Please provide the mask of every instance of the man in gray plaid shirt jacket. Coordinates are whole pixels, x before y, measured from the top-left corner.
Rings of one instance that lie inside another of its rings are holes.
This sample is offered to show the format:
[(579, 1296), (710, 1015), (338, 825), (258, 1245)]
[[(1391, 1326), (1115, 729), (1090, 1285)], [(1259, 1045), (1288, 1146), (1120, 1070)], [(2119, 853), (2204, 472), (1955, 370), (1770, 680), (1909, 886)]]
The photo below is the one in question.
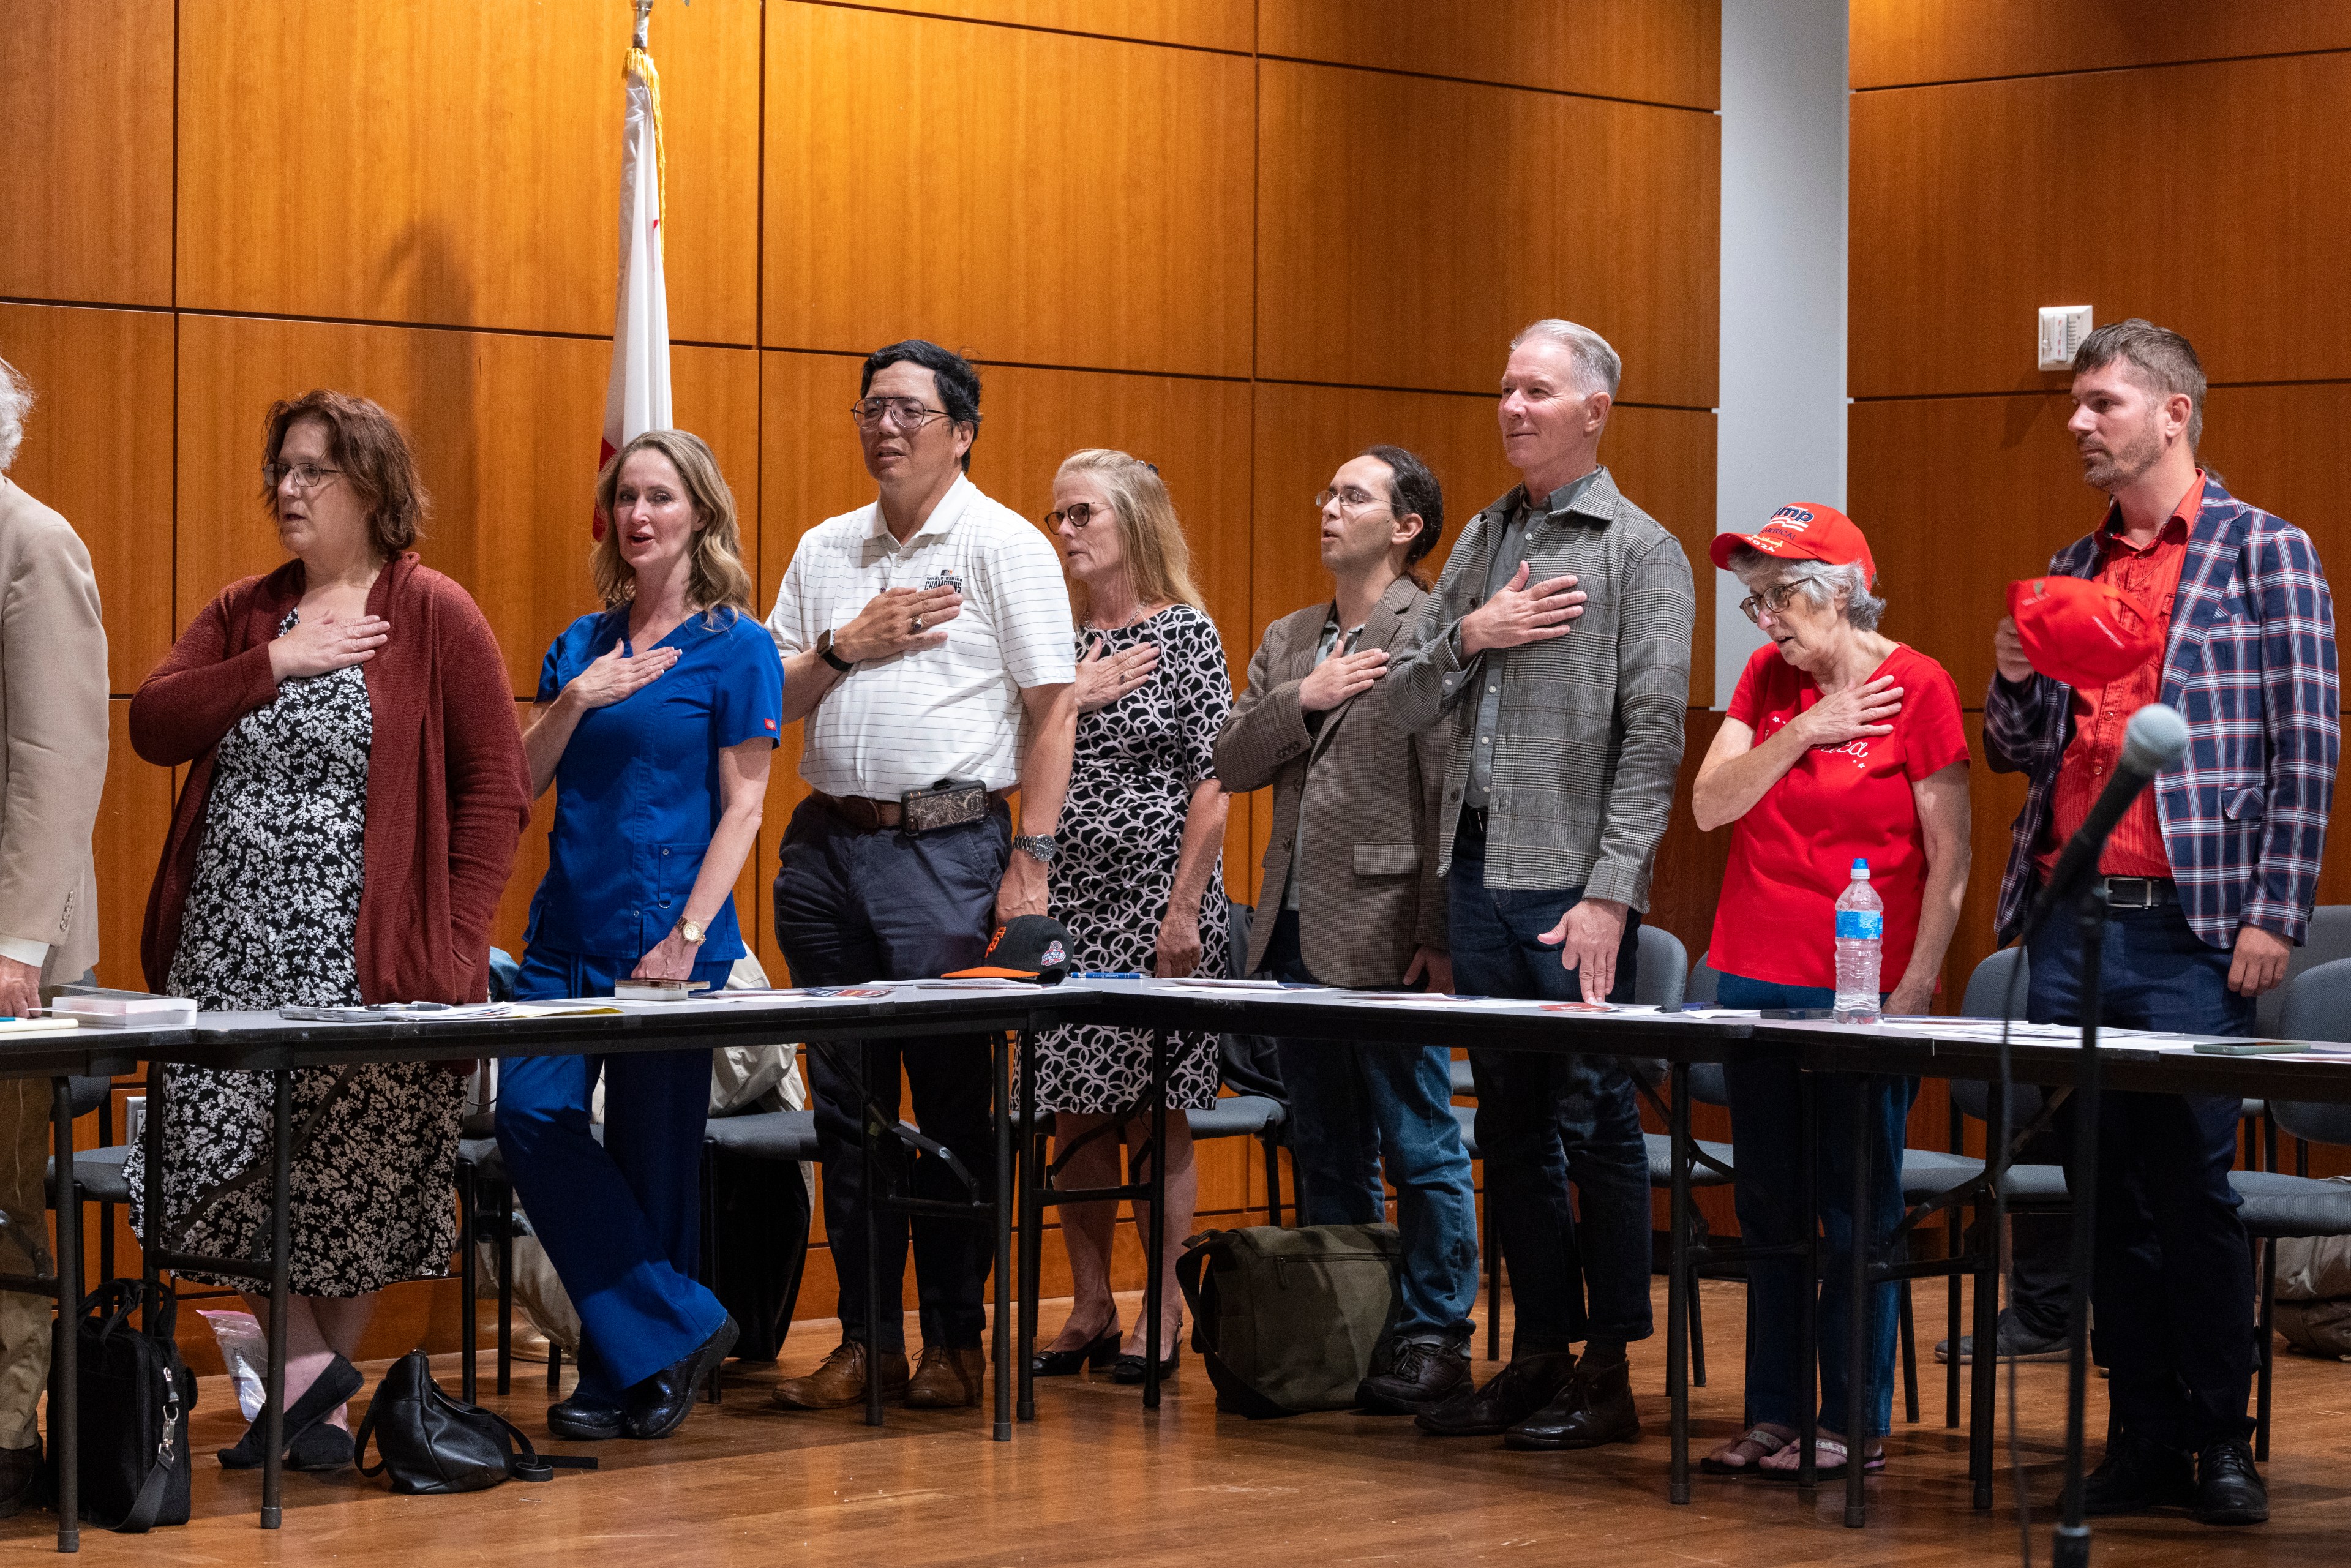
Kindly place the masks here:
[[(1468, 523), (1424, 611), (1416, 652), (1390, 674), (1390, 712), (1410, 731), (1449, 723), (1439, 842), (1457, 988), (1466, 994), (1593, 1001), (1631, 998), (1638, 925), (1682, 758), (1695, 606), (1691, 568), (1674, 537), (1621, 494), (1595, 455), (1620, 377), (1618, 355), (1598, 334), (1568, 321), (1542, 320), (1513, 340), (1498, 413), (1507, 456), (1524, 482)], [(1483, 1388), (1467, 1389), (1416, 1418), (1423, 1429), (1447, 1436), (1501, 1435), (1513, 1448), (1586, 1448), (1638, 1437), (1624, 1345), (1650, 1334), (1648, 1166), (1631, 1072), (1622, 1059), (1473, 1051), (1479, 1144), (1485, 1164), (1493, 1234), (1513, 1282), (1515, 1325), (1512, 1362)]]
[[(2056, 856), (2113, 772), (2129, 715), (2153, 700), (2180, 711), (2190, 733), (2188, 755), (2140, 795), (2107, 841), (2098, 867), (2113, 908), (2102, 948), (2104, 1024), (2229, 1036), (2252, 1032), (2256, 996), (2279, 985), (2311, 918), (2339, 752), (2339, 692), (2331, 596), (2310, 538), (2300, 528), (2234, 497), (2196, 461), (2206, 381), (2193, 350), (2180, 335), (2134, 319), (2094, 331), (2075, 358), (2071, 432), (2088, 483), (2114, 497), (2101, 527), (2055, 555), (2049, 574), (2099, 580), (2134, 603), (2163, 653), (2103, 685), (2074, 686), (2032, 664), (2012, 621), (2000, 623), (1984, 726), (1991, 768), (2030, 775), (2031, 789), (2015, 828), (1998, 913), (2001, 937), (2014, 936)], [(2106, 1092), (2101, 1100), (2096, 1247), (2092, 1281), (2099, 1361), (2109, 1368), (2110, 1441), (2084, 1499), (2091, 1515), (2186, 1505), (2209, 1524), (2249, 1524), (2268, 1518), (2246, 1411), (2255, 1352), (2250, 1245), (2231, 1183), (2241, 1103), (2236, 1097)], [(2035, 1022), (2079, 1022), (2083, 946), (2075, 923), (2061, 913), (2029, 939), (2028, 1014)]]

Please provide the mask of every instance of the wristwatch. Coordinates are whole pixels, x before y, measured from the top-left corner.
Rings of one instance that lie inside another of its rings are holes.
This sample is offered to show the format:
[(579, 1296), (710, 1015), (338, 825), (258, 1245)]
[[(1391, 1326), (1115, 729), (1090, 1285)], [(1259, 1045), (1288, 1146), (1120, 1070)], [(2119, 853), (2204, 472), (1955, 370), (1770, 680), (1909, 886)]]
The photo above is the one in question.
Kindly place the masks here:
[(688, 946), (701, 946), (705, 938), (705, 928), (687, 915), (682, 915), (676, 924), (675, 930)]
[(1010, 844), (1013, 849), (1026, 853), (1049, 867), (1058, 855), (1058, 841), (1050, 835), (1019, 835), (1013, 838)]
[(827, 630), (820, 634), (815, 644), (815, 650), (825, 663), (842, 674), (850, 673), (855, 666), (854, 662), (844, 659), (833, 648), (833, 632)]

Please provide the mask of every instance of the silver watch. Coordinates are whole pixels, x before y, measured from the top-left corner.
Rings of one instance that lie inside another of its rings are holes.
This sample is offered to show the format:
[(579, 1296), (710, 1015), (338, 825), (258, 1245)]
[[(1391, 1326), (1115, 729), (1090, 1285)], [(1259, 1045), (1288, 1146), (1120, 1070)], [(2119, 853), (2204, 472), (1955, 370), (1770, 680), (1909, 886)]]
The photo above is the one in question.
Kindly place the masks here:
[(1049, 868), (1058, 854), (1058, 841), (1050, 835), (1018, 835), (1011, 840), (1011, 849), (1027, 853)]

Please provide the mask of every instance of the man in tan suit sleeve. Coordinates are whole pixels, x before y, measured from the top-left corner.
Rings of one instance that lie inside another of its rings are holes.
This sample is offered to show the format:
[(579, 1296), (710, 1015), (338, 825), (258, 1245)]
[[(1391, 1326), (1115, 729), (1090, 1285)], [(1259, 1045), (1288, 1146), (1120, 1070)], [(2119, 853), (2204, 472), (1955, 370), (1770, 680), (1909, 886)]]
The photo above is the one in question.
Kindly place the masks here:
[[(1259, 907), (1251, 922), (1248, 972), (1350, 988), (1451, 987), (1445, 890), (1437, 874), (1442, 743), (1405, 732), (1387, 715), (1384, 672), (1410, 650), (1426, 591), (1408, 572), (1437, 543), (1442, 526), (1442, 492), (1421, 460), (1398, 447), (1376, 446), (1342, 465), (1319, 501), (1319, 544), (1334, 594), (1270, 625), (1251, 661), (1248, 688), (1217, 741), (1217, 771), (1228, 791), (1270, 789), (1274, 811)], [(1470, 1385), (1467, 1352), (1479, 1255), (1469, 1160), (1452, 1113), (1448, 1053), (1442, 1049), (1285, 1040), (1277, 1043), (1306, 1224), (1371, 1223), (1386, 1218), (1381, 1167), (1395, 1191), (1404, 1256), (1397, 1321), (1357, 1395), (1366, 1407), (1415, 1414)]]
[[(67, 521), (8, 478), (32, 393), (17, 372), (0, 360), (0, 1014), (25, 1017), (61, 984), (78, 980), (98, 956), (92, 835), (104, 780), (108, 742), (107, 647), (96, 584), (86, 549)], [(16, 1512), (38, 1490), (41, 1473), (37, 1407), (47, 1377), (51, 1339), (50, 1304), (35, 1295), (0, 1292), (0, 1516)], [(0, 1271), (50, 1273), (44, 1184), (49, 1138), (50, 1086), (45, 1079), (0, 1079), (0, 1204), (7, 1223), (0, 1237)]]

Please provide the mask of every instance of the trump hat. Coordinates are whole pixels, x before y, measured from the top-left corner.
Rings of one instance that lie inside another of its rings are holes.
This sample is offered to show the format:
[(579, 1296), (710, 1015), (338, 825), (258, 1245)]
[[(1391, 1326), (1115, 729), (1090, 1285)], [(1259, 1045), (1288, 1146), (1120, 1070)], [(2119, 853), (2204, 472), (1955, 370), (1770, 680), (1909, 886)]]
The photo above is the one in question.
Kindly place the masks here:
[(2128, 674), (2162, 652), (2163, 630), (2135, 601), (2106, 583), (2064, 576), (2052, 576), (2011, 582), (2007, 601), (2029, 662), (2038, 673), (2076, 687), (2096, 688)]
[(1816, 503), (1794, 503), (1779, 508), (1761, 529), (1751, 533), (1728, 532), (1717, 535), (1708, 551), (1715, 566), (1729, 570), (1732, 552), (1742, 546), (1782, 559), (1813, 559), (1834, 565), (1859, 564), (1869, 585), (1874, 587), (1876, 574), (1873, 558), (1861, 530), (1840, 510)]
[(1045, 985), (1058, 984), (1071, 972), (1073, 943), (1064, 925), (1044, 915), (1019, 915), (997, 928), (979, 966), (948, 973), (945, 977), (998, 977), (1034, 981)]

